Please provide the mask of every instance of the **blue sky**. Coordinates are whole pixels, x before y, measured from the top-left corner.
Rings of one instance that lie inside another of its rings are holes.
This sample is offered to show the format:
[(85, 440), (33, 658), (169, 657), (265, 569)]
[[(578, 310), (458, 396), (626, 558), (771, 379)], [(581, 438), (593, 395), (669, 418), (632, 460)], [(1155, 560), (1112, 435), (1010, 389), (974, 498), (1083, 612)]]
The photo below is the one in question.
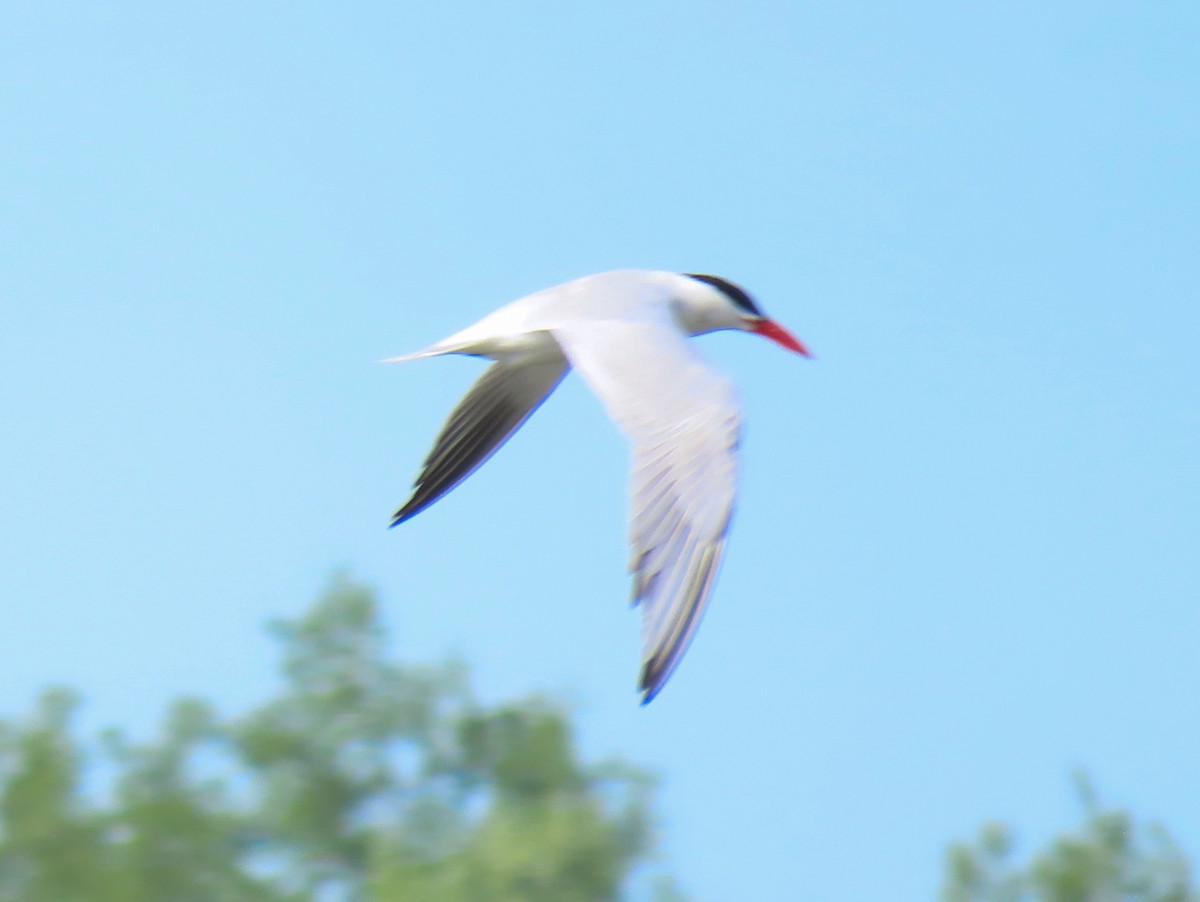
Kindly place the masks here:
[[(65, 682), (86, 692), (85, 725), (151, 730), (168, 698), (201, 693), (236, 713), (277, 687), (265, 619), (300, 613), (340, 567), (379, 589), (398, 653), (414, 661), (461, 653), (486, 699), (546, 691), (575, 705), (589, 754), (618, 753), (663, 772), (664, 855), (697, 899), (932, 899), (944, 846), (991, 818), (1011, 819), (1032, 844), (1075, 818), (1068, 769), (1087, 766), (1107, 799), (1164, 822), (1200, 857), (1200, 467), (1200, 167), (1200, 9), (1193, 3), (636, 4), (9, 4), (0, 38), (0, 488), (0, 716), (19, 716), (42, 686)], [(703, 337), (702, 350), (739, 381), (748, 422), (740, 502), (728, 558), (704, 627), (672, 683), (649, 708), (637, 706), (638, 627), (624, 570), (626, 448), (577, 379), (569, 379), (514, 441), (458, 491), (399, 530), (385, 529), (445, 414), (481, 369), (477, 360), (443, 359), (383, 368), (375, 360), (421, 347), (524, 293), (585, 273), (630, 266), (718, 273), (739, 282), (817, 353), (809, 363), (744, 334)]]

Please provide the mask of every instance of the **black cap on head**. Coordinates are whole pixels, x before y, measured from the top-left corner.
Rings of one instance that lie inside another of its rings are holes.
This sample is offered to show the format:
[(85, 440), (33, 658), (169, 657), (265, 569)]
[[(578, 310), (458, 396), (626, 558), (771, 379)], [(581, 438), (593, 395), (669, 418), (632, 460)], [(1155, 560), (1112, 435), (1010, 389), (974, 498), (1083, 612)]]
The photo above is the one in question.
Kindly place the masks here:
[(756, 317), (764, 316), (753, 300), (746, 291), (737, 285), (717, 276), (706, 274), (684, 273), (689, 277), (706, 283), (714, 287), (728, 297), (735, 306)]

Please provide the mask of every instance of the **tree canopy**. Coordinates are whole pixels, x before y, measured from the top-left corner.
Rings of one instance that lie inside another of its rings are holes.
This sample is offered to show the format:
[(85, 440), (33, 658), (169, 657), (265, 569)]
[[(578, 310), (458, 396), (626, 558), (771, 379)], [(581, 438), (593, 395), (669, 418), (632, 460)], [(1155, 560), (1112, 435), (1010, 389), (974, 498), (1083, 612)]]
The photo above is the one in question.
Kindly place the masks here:
[[(331, 902), (432, 902), (467, 899), (485, 902), (596, 902), (619, 899), (653, 851), (652, 777), (623, 761), (581, 762), (566, 712), (543, 700), (527, 699), (487, 708), (473, 697), (465, 668), (455, 663), (413, 667), (388, 660), (375, 600), (370, 590), (339, 580), (303, 617), (271, 626), (282, 648), (283, 689), (278, 696), (243, 716), (224, 719), (205, 700), (183, 699), (171, 706), (156, 740), (138, 743), (113, 730), (91, 744), (77, 737), (71, 720), (80, 700), (68, 690), (48, 690), (25, 721), (0, 724), (0, 899), (4, 902)], [(661, 895), (678, 898), (668, 878), (662, 877)]]
[(942, 896), (943, 902), (1200, 902), (1200, 895), (1192, 881), (1189, 861), (1168, 832), (1157, 824), (1141, 828), (1127, 811), (1103, 808), (1089, 779), (1080, 772), (1074, 778), (1083, 813), (1082, 825), (1053, 839), (1046, 848), (1034, 853), (1024, 866), (1017, 861), (1013, 829), (1002, 823), (985, 824), (974, 843), (953, 844), (947, 851)]
[[(610, 902), (629, 897), (637, 874), (645, 874), (636, 897), (645, 898), (654, 856), (653, 778), (623, 760), (581, 761), (567, 711), (535, 697), (487, 707), (474, 697), (465, 667), (453, 662), (422, 666), (389, 661), (375, 597), (367, 588), (339, 579), (303, 616), (270, 627), (281, 649), (282, 688), (273, 699), (240, 716), (222, 717), (208, 701), (183, 698), (169, 707), (157, 737), (136, 743), (116, 729), (91, 742), (79, 737), (73, 721), (81, 699), (65, 688), (46, 691), (27, 718), (0, 723), (0, 902)], [(1187, 858), (1162, 827), (1140, 827), (1127, 812), (1103, 807), (1086, 777), (1077, 777), (1083, 822), (1021, 862), (1010, 826), (985, 824), (974, 842), (950, 845), (945, 860), (941, 902), (1200, 902)], [(654, 897), (661, 902), (685, 899), (668, 875), (659, 873)]]

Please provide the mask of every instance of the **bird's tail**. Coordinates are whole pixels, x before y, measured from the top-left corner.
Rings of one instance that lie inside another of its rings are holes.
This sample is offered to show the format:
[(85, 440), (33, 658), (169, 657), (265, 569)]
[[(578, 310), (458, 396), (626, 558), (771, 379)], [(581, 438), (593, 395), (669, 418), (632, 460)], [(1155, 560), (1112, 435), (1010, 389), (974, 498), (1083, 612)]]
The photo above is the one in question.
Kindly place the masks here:
[(454, 352), (455, 349), (444, 346), (435, 345), (422, 350), (407, 354), (383, 359), (378, 362), (383, 363), (400, 363), (423, 358), (438, 356)]

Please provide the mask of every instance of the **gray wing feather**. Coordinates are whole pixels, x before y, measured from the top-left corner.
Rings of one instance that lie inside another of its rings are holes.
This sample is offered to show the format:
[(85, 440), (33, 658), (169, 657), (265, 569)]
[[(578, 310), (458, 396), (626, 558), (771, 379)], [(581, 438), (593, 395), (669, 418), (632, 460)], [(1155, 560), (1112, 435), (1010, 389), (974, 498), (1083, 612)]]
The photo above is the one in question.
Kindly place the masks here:
[(645, 704), (658, 693), (682, 658), (695, 633), (712, 592), (723, 553), (734, 502), (740, 422), (739, 405), (731, 382), (701, 358), (672, 322), (649, 318), (642, 320), (591, 321), (580, 326), (554, 329), (556, 339), (633, 445), (630, 531), (633, 602), (642, 606), (643, 661), (640, 682)]
[(570, 366), (565, 357), (516, 362), (497, 362), (490, 366), (453, 411), (442, 429), (415, 482), (413, 495), (395, 514), (390, 525), (394, 526), (416, 515), (454, 488), (495, 453), (520, 427), (561, 381)]

